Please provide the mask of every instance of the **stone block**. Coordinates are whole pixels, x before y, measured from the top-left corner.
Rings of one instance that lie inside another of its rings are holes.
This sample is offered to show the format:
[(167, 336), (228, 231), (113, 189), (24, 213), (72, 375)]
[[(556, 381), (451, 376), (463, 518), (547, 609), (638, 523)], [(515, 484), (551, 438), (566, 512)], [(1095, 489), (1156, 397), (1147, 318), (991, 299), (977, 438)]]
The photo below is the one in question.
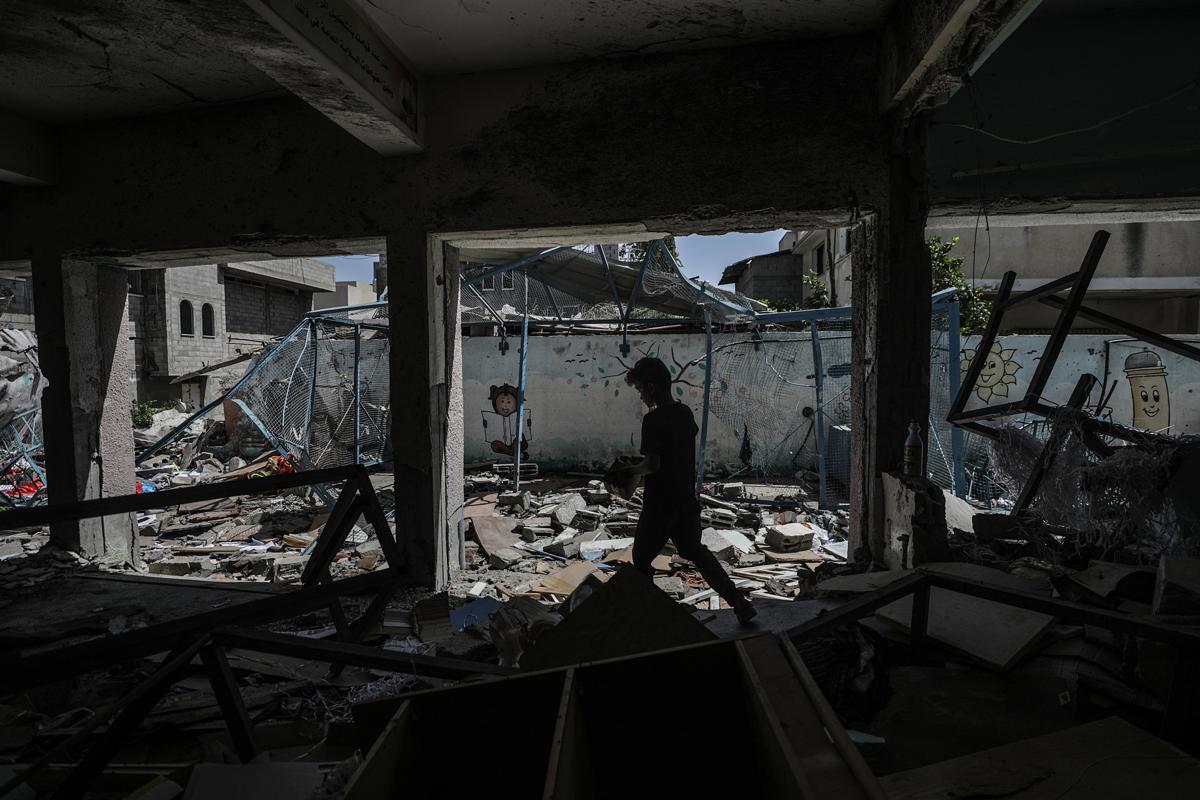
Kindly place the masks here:
[(586, 503), (580, 495), (572, 493), (564, 496), (563, 498), (550, 514), (553, 524), (560, 529), (572, 526), (574, 518), (577, 512), (586, 508)]
[(211, 559), (207, 556), (175, 556), (148, 564), (148, 574), (172, 576), (204, 576), (213, 573), (213, 565)]
[(727, 537), (722, 536), (720, 532), (713, 528), (707, 528), (702, 531), (701, 538), (702, 544), (714, 554), (718, 560), (727, 562), (732, 560), (737, 550)]
[(770, 549), (780, 552), (794, 552), (811, 548), (815, 532), (810, 525), (800, 522), (792, 522), (767, 526), (765, 536), (765, 543)]

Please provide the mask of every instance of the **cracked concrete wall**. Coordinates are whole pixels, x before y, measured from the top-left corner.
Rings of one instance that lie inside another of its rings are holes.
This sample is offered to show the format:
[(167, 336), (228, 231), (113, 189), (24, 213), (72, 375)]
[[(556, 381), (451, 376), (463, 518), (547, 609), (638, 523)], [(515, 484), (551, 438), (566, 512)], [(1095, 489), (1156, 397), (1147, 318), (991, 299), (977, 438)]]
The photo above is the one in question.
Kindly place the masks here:
[[(974, 74), (971, 91), (960, 91), (932, 116), (929, 143), (930, 191), (935, 205), (975, 216), (982, 200), (990, 213), (1012, 213), (1024, 210), (1054, 212), (1069, 206), (1065, 199), (1096, 199), (1092, 211), (1127, 210), (1131, 198), (1149, 198), (1148, 208), (1170, 208), (1169, 198), (1189, 198), (1193, 210), (1200, 192), (1200, 153), (1194, 144), (1200, 124), (1200, 86), (1196, 81), (1194, 49), (1200, 25), (1200, 8), (1193, 3), (1162, 4), (1151, 11), (1134, 5), (1079, 4), (1060, 12), (1047, 1)], [(1136, 48), (1137, 58), (1113, 57), (1129, 50), (1132, 42), (1148, 44)]]
[(328, 254), (333, 244), (409, 226), (437, 232), (637, 222), (679, 232), (747, 227), (800, 227), (844, 221), (852, 204), (867, 208), (881, 200), (886, 184), (880, 122), (874, 92), (875, 47), (872, 38), (847, 38), (435, 79), (429, 85), (426, 153), (383, 159), (301, 102), (288, 100), (60, 129), (64, 179), (53, 188), (0, 192), (0, 261), (25, 259), (35, 242), (115, 260), (132, 253), (206, 247), (255, 252)]
[[(76, 500), (133, 493), (135, 480), (133, 444), (130, 428), (132, 353), (129, 346), (128, 283), (125, 271), (79, 262), (64, 263), (62, 316), (66, 327), (69, 353), (70, 407), (74, 454)], [(126, 513), (79, 521), (78, 526), (78, 546), (81, 553), (132, 561), (137, 559), (132, 514)], [(62, 425), (68, 421), (44, 414), (44, 425)]]

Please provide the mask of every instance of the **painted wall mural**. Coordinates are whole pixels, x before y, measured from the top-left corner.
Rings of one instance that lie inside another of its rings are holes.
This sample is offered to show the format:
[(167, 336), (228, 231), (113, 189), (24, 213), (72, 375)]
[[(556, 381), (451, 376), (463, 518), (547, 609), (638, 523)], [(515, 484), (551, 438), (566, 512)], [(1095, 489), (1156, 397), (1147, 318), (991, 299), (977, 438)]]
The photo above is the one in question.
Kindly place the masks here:
[[(1003, 348), (998, 340), (993, 345), (983, 366), (975, 386), (975, 395), (985, 403), (989, 403), (994, 396), (1009, 398), (1009, 387), (1015, 385), (1017, 381), (1016, 376), (1023, 366), (1015, 359), (1016, 348)], [(964, 376), (976, 354), (976, 349), (969, 349), (962, 352), (961, 371)]]
[(1160, 356), (1149, 348), (1127, 356), (1124, 365), (1124, 372), (1130, 386), (1132, 410), (1132, 427), (1152, 431), (1164, 431), (1170, 427), (1170, 399), (1166, 369)]
[[(488, 442), (492, 452), (512, 457), (516, 451), (517, 426), (518, 422), (516, 415), (519, 402), (518, 388), (506, 383), (490, 386), (488, 399), (491, 405), (491, 411), (481, 410), (484, 438)], [(532, 414), (527, 405), (524, 412), (523, 430), (520, 437), (520, 451), (523, 459), (528, 456), (528, 445), (532, 432)], [(500, 438), (488, 438), (498, 433)]]
[[(703, 358), (681, 362), (674, 345), (670, 345), (669, 358), (662, 355), (663, 343), (658, 341), (636, 347), (637, 356), (627, 358), (612, 352), (592, 356), (576, 357), (564, 359), (564, 364), (573, 365), (567, 368), (574, 370), (574, 374), (566, 382), (582, 391), (586, 390), (607, 392), (618, 398), (627, 386), (624, 378), (637, 360), (643, 357), (656, 357), (664, 361), (672, 376), (672, 383), (675, 395), (681, 400), (702, 398), (703, 384), (703, 371), (707, 368)], [(692, 370), (698, 370), (701, 374), (697, 379)]]
[[(1098, 395), (1093, 396), (1090, 408), (1103, 418), (1142, 430), (1177, 435), (1200, 434), (1200, 363), (1166, 352), (1161, 352), (1141, 342), (1084, 334), (1069, 336), (1047, 386), (1046, 400), (1054, 404), (1065, 403), (1078, 375), (1087, 372), (1101, 379), (1104, 404), (1097, 410)], [(971, 408), (1022, 396), (1044, 348), (1046, 336), (1019, 335), (1000, 338), (992, 347), (974, 389)], [(968, 348), (962, 351), (961, 372), (964, 376), (976, 350)]]

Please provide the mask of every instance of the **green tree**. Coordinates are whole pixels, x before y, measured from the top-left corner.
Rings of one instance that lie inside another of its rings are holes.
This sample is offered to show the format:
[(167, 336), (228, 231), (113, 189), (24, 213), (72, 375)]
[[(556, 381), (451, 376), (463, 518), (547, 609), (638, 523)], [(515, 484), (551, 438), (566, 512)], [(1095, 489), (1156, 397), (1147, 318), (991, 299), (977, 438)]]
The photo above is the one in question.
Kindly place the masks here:
[(804, 294), (803, 307), (807, 309), (830, 308), (831, 302), (827, 286), (821, 278), (812, 270), (807, 270), (803, 277)]
[(795, 298), (781, 298), (773, 300), (763, 299), (758, 301), (763, 303), (769, 311), (775, 312), (794, 311), (801, 310), (805, 307), (802, 301)]
[(959, 236), (944, 242), (939, 236), (929, 236), (926, 240), (930, 255), (932, 270), (932, 287), (934, 292), (949, 288), (956, 289), (959, 303), (960, 321), (960, 332), (964, 334), (981, 333), (986, 326), (990, 313), (990, 305), (984, 299), (981, 288), (970, 286), (964, 274), (962, 267), (964, 259), (950, 254), (959, 241)]

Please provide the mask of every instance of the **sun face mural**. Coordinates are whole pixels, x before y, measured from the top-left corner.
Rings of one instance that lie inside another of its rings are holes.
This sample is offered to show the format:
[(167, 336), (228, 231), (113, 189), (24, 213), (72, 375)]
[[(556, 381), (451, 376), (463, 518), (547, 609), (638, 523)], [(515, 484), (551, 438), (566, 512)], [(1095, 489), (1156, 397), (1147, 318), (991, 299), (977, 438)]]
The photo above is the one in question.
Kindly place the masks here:
[(1167, 429), (1170, 425), (1170, 402), (1166, 377), (1167, 373), (1164, 365), (1158, 354), (1148, 349), (1131, 354), (1125, 361), (1124, 370), (1130, 385), (1132, 405), (1132, 426), (1143, 430), (1160, 431)]
[[(1009, 397), (1009, 386), (1016, 384), (1016, 374), (1022, 366), (1014, 360), (1015, 348), (1002, 349), (999, 342), (994, 342), (981, 370), (974, 389), (977, 396), (985, 403), (990, 402), (994, 396)], [(961, 369), (964, 376), (977, 352), (973, 349), (963, 351), (963, 358), (961, 362)]]

